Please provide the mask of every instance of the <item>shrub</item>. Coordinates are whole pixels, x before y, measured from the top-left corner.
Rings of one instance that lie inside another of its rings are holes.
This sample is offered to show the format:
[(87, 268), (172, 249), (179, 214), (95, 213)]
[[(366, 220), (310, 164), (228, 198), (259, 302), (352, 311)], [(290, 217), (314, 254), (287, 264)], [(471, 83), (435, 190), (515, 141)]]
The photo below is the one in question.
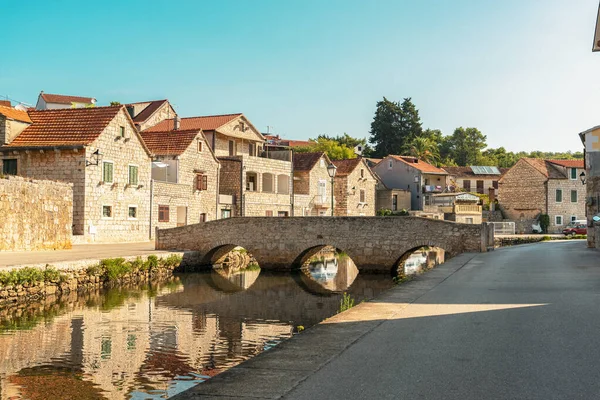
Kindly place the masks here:
[(101, 260), (100, 264), (104, 271), (104, 273), (109, 281), (113, 281), (118, 279), (122, 277), (128, 273), (132, 271), (131, 263), (127, 263), (124, 258), (115, 258), (113, 259), (107, 259)]
[(59, 271), (52, 267), (48, 267), (43, 271), (44, 277), (44, 281), (49, 282), (56, 282), (60, 280), (61, 275)]
[(98, 276), (102, 274), (102, 267), (99, 265), (91, 265), (93, 266), (89, 266), (86, 270), (87, 275), (92, 276)]
[(348, 292), (344, 292), (343, 295), (342, 299), (340, 301), (340, 305), (339, 312), (343, 312), (353, 307), (354, 307), (354, 300), (351, 296), (346, 293)]
[(158, 259), (156, 255), (149, 255), (146, 261), (147, 267), (146, 269), (152, 270), (157, 268), (159, 264), (158, 263)]
[(166, 267), (175, 267), (179, 265), (182, 261), (182, 256), (175, 254), (170, 254), (166, 259), (162, 259), (160, 260), (162, 265)]
[(545, 214), (541, 214), (539, 217), (539, 221), (541, 229), (542, 229), (542, 233), (547, 234), (548, 232), (548, 228), (550, 224), (550, 219), (549, 215)]
[(137, 270), (143, 270), (144, 266), (144, 262), (142, 258), (138, 256), (136, 259), (130, 262), (131, 266), (134, 271)]

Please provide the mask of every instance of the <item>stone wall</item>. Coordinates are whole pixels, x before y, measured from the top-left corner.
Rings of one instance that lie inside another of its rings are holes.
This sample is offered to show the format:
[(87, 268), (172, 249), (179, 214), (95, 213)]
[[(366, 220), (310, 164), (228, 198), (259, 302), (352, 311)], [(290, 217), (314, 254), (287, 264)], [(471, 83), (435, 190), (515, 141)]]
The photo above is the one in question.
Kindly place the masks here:
[(235, 157), (219, 157), (219, 161), (221, 165), (219, 177), (219, 193), (221, 194), (233, 196), (234, 200), (234, 209), (235, 213), (232, 213), (232, 216), (240, 216), (240, 212), (242, 189), (242, 159)]
[[(401, 189), (389, 189), (379, 183), (378, 187), (379, 187), (376, 191), (376, 210), (387, 209), (392, 210), (392, 211), (409, 210), (411, 209), (411, 195), (410, 191)], [(397, 195), (397, 209), (393, 210), (393, 195)]]
[(24, 129), (30, 125), (29, 123), (13, 120), (8, 119), (4, 116), (0, 114), (0, 146), (12, 142)]
[(600, 229), (600, 223), (596, 223), (597, 227), (594, 229), (594, 222), (592, 218), (597, 215), (600, 215), (600, 176), (590, 176), (589, 169), (588, 170), (588, 176), (586, 184), (587, 188), (587, 201), (586, 205), (587, 209), (587, 216), (588, 224), (587, 235), (588, 247), (593, 248), (600, 248), (600, 235), (597, 234)]
[[(336, 200), (335, 207), (335, 216), (375, 216), (375, 206), (376, 188), (377, 181), (370, 171), (367, 165), (362, 161), (350, 174), (335, 178), (334, 196)], [(360, 202), (360, 190), (364, 191), (364, 202)]]
[(433, 246), (443, 248), (450, 257), (466, 251), (479, 252), (493, 246), (493, 229), (487, 224), (478, 225), (457, 223), (416, 217), (319, 217), (255, 218), (235, 218), (158, 231), (156, 241), (156, 249), (199, 251), (200, 265), (210, 265), (236, 246), (242, 246), (255, 257), (261, 268), (288, 270), (298, 266), (325, 246), (330, 245), (347, 252), (360, 270), (379, 272), (390, 272), (405, 254), (423, 246)]
[(73, 185), (59, 182), (32, 180), (20, 177), (6, 177), (0, 179), (0, 250), (24, 250), (31, 251), (49, 249), (63, 249), (71, 247), (71, 241), (73, 217), (72, 211), (73, 205)]
[[(549, 179), (547, 184), (548, 192), (548, 214), (550, 218), (550, 225), (548, 229), (548, 233), (561, 233), (565, 226), (571, 222), (572, 216), (576, 220), (586, 220), (586, 214), (585, 204), (586, 194), (586, 188), (579, 179), (579, 170), (576, 180), (566, 179)], [(562, 202), (556, 202), (556, 189), (562, 190)], [(577, 193), (576, 197), (577, 201), (573, 203), (571, 197), (571, 190)], [(556, 225), (556, 216), (562, 216), (562, 224)]]
[(169, 102), (165, 102), (160, 108), (153, 113), (151, 117), (150, 117), (145, 121), (139, 125), (139, 130), (142, 131), (148, 128), (156, 125), (162, 121), (168, 119), (173, 119), (176, 114)]
[[(328, 162), (323, 155), (320, 161), (316, 163), (310, 171), (294, 171), (294, 216), (308, 216), (331, 215), (331, 179), (328, 174), (327, 169)], [(324, 182), (325, 186), (325, 191), (324, 196), (319, 195), (319, 182)]]

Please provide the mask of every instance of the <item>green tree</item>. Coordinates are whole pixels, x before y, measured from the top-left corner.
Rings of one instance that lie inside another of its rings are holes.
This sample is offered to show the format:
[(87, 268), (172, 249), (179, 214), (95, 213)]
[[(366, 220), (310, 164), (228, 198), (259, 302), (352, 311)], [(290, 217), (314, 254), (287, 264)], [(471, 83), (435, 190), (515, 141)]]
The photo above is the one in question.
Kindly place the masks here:
[(363, 145), (363, 156), (368, 157), (371, 155), (373, 149), (368, 145), (366, 138), (355, 138), (351, 136), (346, 133), (342, 135), (335, 136), (330, 136), (323, 134), (318, 136), (317, 140), (322, 138), (323, 139), (335, 141), (340, 145), (344, 145), (353, 150), (355, 146), (359, 145)]
[(421, 136), (423, 130), (418, 111), (410, 98), (405, 98), (402, 103), (395, 102), (391, 101), (384, 97), (383, 100), (378, 102), (377, 106), (371, 127), (369, 142), (374, 145), (373, 157), (383, 157), (389, 154), (405, 154), (410, 150), (410, 146), (414, 138)]
[(117, 101), (111, 101), (110, 104), (110, 106), (116, 106), (121, 105), (121, 103)]
[(334, 140), (318, 137), (314, 144), (309, 146), (299, 147), (294, 148), (294, 151), (299, 153), (310, 152), (325, 152), (331, 160), (338, 160), (355, 158), (356, 156), (353, 149), (341, 144)]
[(455, 129), (453, 135), (449, 138), (447, 143), (449, 155), (459, 166), (477, 165), (477, 161), (481, 159), (481, 152), (486, 146), (486, 136), (481, 133), (477, 128), (466, 128), (460, 127)]
[(431, 139), (423, 136), (420, 136), (413, 139), (410, 149), (410, 154), (420, 159), (429, 163), (437, 165), (440, 159), (438, 144)]

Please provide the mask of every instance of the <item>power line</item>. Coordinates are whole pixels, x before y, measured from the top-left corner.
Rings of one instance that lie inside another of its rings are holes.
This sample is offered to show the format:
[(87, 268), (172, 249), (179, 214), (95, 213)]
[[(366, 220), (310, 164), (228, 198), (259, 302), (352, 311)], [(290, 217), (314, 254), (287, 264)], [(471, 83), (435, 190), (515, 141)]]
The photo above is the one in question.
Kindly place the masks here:
[(12, 102), (13, 102), (28, 106), (32, 106), (34, 105), (26, 102), (24, 102), (20, 101), (16, 99), (12, 98), (7, 95), (0, 95), (0, 97), (1, 97)]

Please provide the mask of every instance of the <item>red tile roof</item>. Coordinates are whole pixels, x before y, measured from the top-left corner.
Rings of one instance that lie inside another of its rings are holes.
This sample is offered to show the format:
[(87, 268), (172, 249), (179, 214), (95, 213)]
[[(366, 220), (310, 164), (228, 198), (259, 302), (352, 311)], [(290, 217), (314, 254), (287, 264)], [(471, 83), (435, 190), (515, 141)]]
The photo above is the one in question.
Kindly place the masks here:
[(573, 159), (569, 160), (547, 160), (548, 162), (565, 167), (570, 168), (578, 168), (583, 169), (584, 167), (584, 160), (582, 159)]
[(293, 153), (293, 161), (294, 171), (310, 171), (321, 158), (324, 154), (327, 160), (328, 159), (324, 152), (318, 152), (314, 153)]
[(43, 92), (39, 95), (48, 103), (68, 104), (75, 103), (86, 103), (90, 104), (95, 102), (95, 98), (87, 97), (73, 96), (67, 95), (51, 94), (43, 93)]
[(522, 160), (530, 165), (544, 175), (545, 177), (553, 179), (566, 179), (567, 177), (562, 170), (548, 161), (543, 159), (533, 158), (522, 158), (520, 161)]
[[(208, 131), (213, 131), (242, 115), (240, 112), (235, 114), (232, 114), (209, 116), (191, 117), (181, 118), (179, 131), (195, 131), (199, 130)], [(174, 124), (173, 119), (165, 120), (156, 125), (145, 130), (147, 132), (161, 132), (173, 130)]]
[(12, 105), (10, 100), (0, 100), (0, 106), (11, 107)]
[(144, 142), (151, 152), (152, 153), (158, 155), (181, 155), (192, 143), (200, 131), (192, 132), (171, 131), (169, 132), (141, 132), (140, 134)]
[(391, 157), (398, 161), (400, 161), (414, 168), (419, 170), (424, 173), (439, 174), (447, 175), (446, 171), (442, 169), (432, 165), (415, 157), (407, 156), (390, 155), (389, 157)]
[(4, 147), (36, 147), (59, 146), (81, 146), (91, 144), (104, 130), (108, 125), (123, 108), (123, 106), (108, 106), (110, 107), (75, 108), (35, 111), (30, 111), (29, 116), (33, 124), (28, 127), (9, 144)]
[(18, 121), (30, 123), (32, 122), (27, 112), (15, 109), (15, 108), (3, 106), (0, 105), (0, 114), (4, 116), (9, 119), (17, 120)]
[(336, 176), (344, 176), (352, 173), (357, 166), (362, 163), (362, 159), (358, 157), (353, 159), (339, 160), (335, 160), (331, 162), (337, 167)]
[[(152, 101), (148, 102), (151, 103), (138, 114), (133, 117), (133, 121), (136, 123), (140, 123), (146, 121), (156, 111), (164, 104), (168, 101), (164, 99), (162, 100)], [(132, 106), (137, 103), (133, 103), (126, 106)], [(140, 103), (145, 103), (144, 101)]]

